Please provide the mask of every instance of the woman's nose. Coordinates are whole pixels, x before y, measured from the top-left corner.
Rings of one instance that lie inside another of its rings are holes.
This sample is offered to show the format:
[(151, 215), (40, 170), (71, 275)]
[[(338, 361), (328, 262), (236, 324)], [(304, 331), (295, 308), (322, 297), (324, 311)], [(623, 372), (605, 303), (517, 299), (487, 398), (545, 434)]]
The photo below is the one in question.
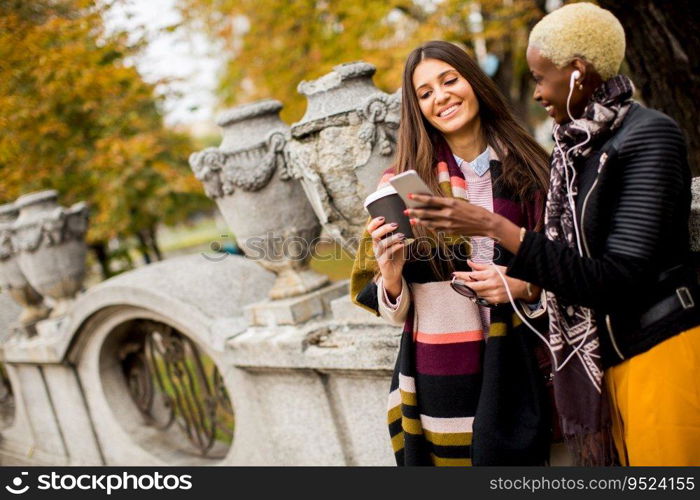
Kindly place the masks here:
[(533, 99), (537, 102), (541, 101), (542, 98), (539, 90), (537, 86), (536, 86), (533, 92), (533, 96), (532, 94)]
[(439, 89), (435, 91), (435, 99), (436, 103), (442, 103), (446, 102), (449, 97), (448, 93), (442, 90), (443, 89)]

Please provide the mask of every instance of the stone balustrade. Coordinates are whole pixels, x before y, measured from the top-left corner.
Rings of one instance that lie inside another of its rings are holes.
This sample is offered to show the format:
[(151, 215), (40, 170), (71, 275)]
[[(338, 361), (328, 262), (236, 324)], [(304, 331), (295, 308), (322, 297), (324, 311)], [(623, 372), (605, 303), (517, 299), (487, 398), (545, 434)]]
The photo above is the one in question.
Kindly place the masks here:
[[(212, 259), (200, 254), (170, 259), (125, 273), (78, 293), (81, 276), (77, 263), (83, 258), (84, 206), (58, 210), (50, 192), (30, 197), (52, 223), (36, 223), (34, 214), (7, 230), (7, 219), (18, 215), (15, 206), (0, 210), (0, 270), (7, 286), (10, 265), (17, 285), (27, 287), (17, 304), (0, 293), (0, 319), (15, 318), (33, 306), (32, 331), (6, 327), (0, 334), (0, 352), (14, 400), (14, 415), (9, 426), (0, 431), (0, 464), (16, 465), (393, 465), (385, 413), (390, 378), (401, 332), (349, 303), (347, 281), (332, 283), (308, 268), (308, 245), (323, 231), (351, 253), (366, 218), (361, 204), (393, 157), (400, 110), (399, 94), (381, 93), (370, 81), (375, 68), (365, 62), (340, 65), (320, 79), (299, 84), (299, 91), (308, 98), (308, 109), (301, 121), (289, 127), (278, 118), (281, 102), (266, 100), (228, 110), (217, 120), (223, 131), (222, 145), (192, 154), (191, 168), (230, 225), (246, 255)], [(67, 275), (44, 270), (48, 262), (56, 262), (56, 251), (9, 262), (14, 253), (13, 238), (20, 232), (19, 252), (36, 252), (38, 233), (47, 246), (69, 243)], [(694, 183), (691, 229), (694, 250), (700, 250), (700, 183)], [(58, 295), (45, 277), (52, 272), (63, 293)], [(60, 304), (59, 313), (46, 318), (49, 306)], [(296, 254), (284, 249), (288, 241), (297, 241)]]

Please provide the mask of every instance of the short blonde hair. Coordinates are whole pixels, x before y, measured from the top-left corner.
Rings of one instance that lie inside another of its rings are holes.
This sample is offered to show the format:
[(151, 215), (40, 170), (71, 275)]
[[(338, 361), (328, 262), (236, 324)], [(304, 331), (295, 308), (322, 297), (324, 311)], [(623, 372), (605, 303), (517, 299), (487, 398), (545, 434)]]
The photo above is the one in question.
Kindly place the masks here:
[(539, 21), (532, 30), (529, 37), (529, 46), (538, 49), (542, 56), (552, 61), (556, 66), (561, 68), (578, 57), (592, 63), (603, 79), (607, 80), (618, 73), (625, 53), (625, 33), (618, 19), (610, 12), (590, 3), (583, 2), (566, 5), (552, 12)]

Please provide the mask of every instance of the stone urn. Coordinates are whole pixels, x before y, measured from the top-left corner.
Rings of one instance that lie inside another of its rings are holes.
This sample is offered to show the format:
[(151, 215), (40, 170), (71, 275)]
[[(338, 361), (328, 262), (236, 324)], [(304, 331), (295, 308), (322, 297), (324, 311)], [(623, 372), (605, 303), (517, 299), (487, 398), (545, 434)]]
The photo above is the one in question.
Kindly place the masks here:
[(20, 212), (13, 226), (14, 233), (12, 241), (15, 247), (20, 268), (31, 285), (41, 294), (52, 299), (55, 304), (50, 317), (59, 317), (66, 314), (76, 295), (81, 289), (85, 273), (85, 260), (87, 248), (85, 240), (88, 222), (88, 208), (85, 202), (78, 203), (69, 208), (62, 207), (58, 204), (56, 191), (50, 190), (23, 195), (14, 202)]
[(264, 100), (231, 108), (220, 116), (217, 123), (223, 130), (223, 139), (219, 148), (210, 148), (192, 154), (189, 161), (194, 174), (204, 185), (206, 194), (215, 201), (246, 256), (278, 276), (268, 294), (271, 299), (280, 299), (298, 296), (322, 287), (329, 281), (327, 277), (309, 269), (308, 264), (321, 227), (298, 181), (291, 178), (284, 153), (289, 137), (289, 127), (278, 117), (283, 104), (275, 100)]
[(12, 227), (19, 213), (17, 207), (13, 204), (0, 205), (0, 287), (4, 290), (23, 308), (19, 318), (20, 326), (27, 327), (49, 316), (50, 308), (45, 305), (43, 298), (29, 283), (20, 268), (12, 240)]
[(368, 218), (363, 208), (363, 200), (375, 190), (383, 171), (391, 165), (395, 150), (396, 134), (400, 117), (400, 92), (388, 94), (377, 89), (371, 81), (376, 69), (373, 65), (361, 61), (336, 66), (332, 72), (316, 80), (300, 82), (297, 90), (308, 98), (307, 111), (302, 119), (291, 127), (292, 141), (288, 144), (287, 152), (293, 176), (300, 179), (310, 202), (328, 234), (354, 255), (361, 234)]

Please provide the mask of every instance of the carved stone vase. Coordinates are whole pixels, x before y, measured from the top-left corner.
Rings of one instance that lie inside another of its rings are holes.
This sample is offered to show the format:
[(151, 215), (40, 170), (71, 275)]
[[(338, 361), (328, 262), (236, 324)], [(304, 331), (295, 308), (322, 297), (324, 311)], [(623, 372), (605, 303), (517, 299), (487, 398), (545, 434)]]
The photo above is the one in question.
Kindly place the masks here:
[(12, 226), (20, 212), (14, 204), (0, 205), (0, 287), (4, 290), (23, 308), (19, 318), (20, 325), (27, 327), (48, 316), (51, 309), (45, 305), (42, 296), (29, 283), (20, 268), (12, 240)]
[(283, 104), (275, 100), (263, 100), (230, 109), (219, 117), (217, 123), (223, 130), (223, 140), (219, 148), (209, 148), (191, 155), (190, 164), (195, 175), (204, 185), (206, 194), (215, 201), (245, 255), (276, 274), (277, 278), (268, 294), (271, 299), (280, 299), (298, 296), (319, 288), (328, 282), (328, 278), (309, 269), (308, 264), (321, 228), (299, 182), (290, 176), (284, 152), (289, 136), (289, 128), (278, 116)]
[(292, 140), (286, 148), (293, 175), (300, 179), (313, 208), (328, 234), (342, 245), (351, 255), (355, 253), (359, 238), (366, 223), (367, 215), (363, 208), (364, 198), (375, 190), (382, 172), (390, 166), (395, 151), (396, 133), (400, 117), (400, 93), (388, 94), (377, 89), (371, 81), (376, 69), (373, 65), (361, 61), (336, 66), (332, 72), (316, 80), (300, 83), (297, 90), (308, 98), (307, 111), (302, 119), (291, 127)]
[(12, 240), (16, 250), (19, 266), (29, 282), (38, 292), (54, 300), (54, 306), (50, 317), (60, 317), (67, 312), (76, 294), (80, 291), (85, 274), (85, 260), (87, 248), (85, 240), (88, 223), (88, 207), (83, 201), (68, 208), (61, 207), (57, 201), (57, 191), (50, 190), (23, 195), (14, 202), (20, 212), (13, 226), (14, 234)]

